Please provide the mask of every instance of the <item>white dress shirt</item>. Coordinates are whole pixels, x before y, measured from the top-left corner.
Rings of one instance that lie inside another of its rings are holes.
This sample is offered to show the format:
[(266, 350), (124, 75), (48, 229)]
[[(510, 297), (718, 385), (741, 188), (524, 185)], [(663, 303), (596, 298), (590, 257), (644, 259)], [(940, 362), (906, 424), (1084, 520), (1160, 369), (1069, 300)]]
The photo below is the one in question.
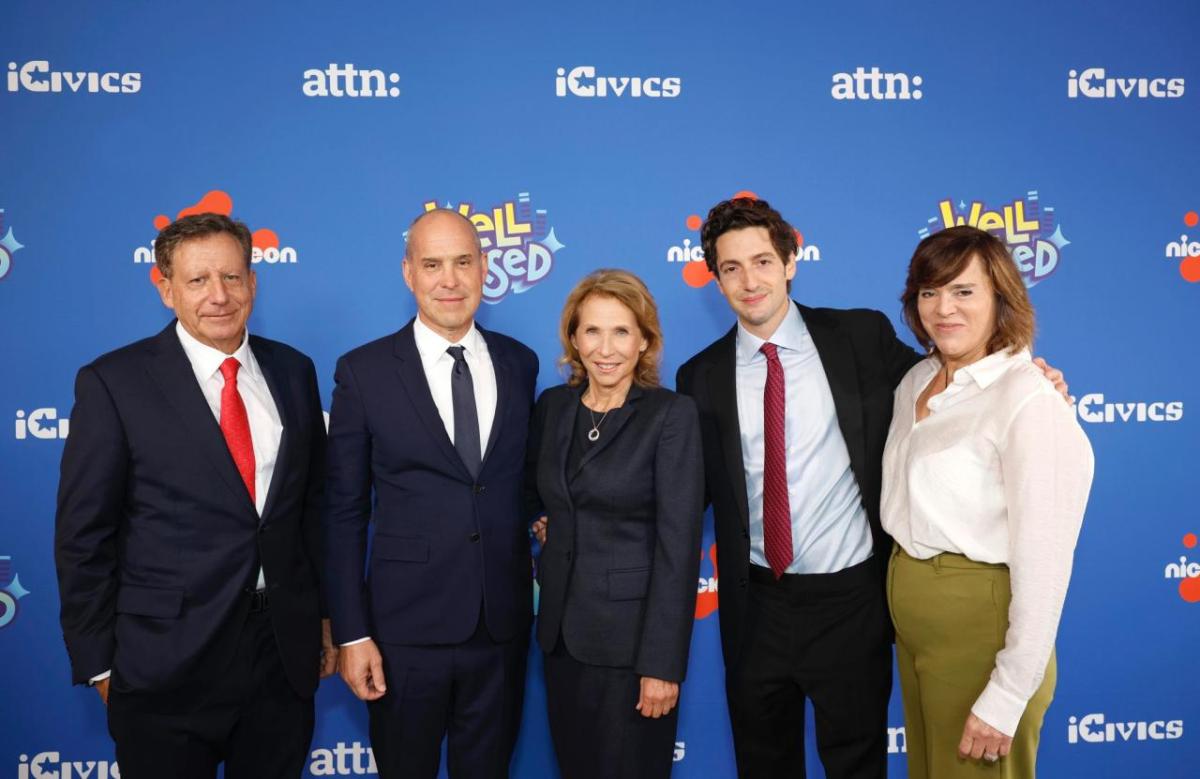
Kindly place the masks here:
[(468, 331), (458, 343), (452, 343), (424, 324), (418, 315), (414, 323), (414, 338), (433, 399), (450, 440), (454, 441), (454, 424), (452, 382), (454, 359), (446, 350), (452, 346), (460, 345), (465, 348), (464, 358), (471, 373), (480, 430), (481, 459), (486, 450), (495, 415), (497, 402), (497, 387), (494, 369), (486, 342), (473, 323)]
[(958, 553), (978, 562), (1008, 565), (1012, 592), (1009, 627), (989, 681), (971, 709), (976, 716), (1011, 737), (1028, 702), (1041, 683), (1052, 650), (1072, 568), (1073, 554), (1091, 485), (1094, 461), (1091, 447), (1072, 410), (1032, 362), (1027, 351), (1016, 353), (998, 352), (957, 370), (948, 388), (928, 400), (929, 416), (916, 423), (915, 401), (943, 367), (933, 356), (912, 367), (897, 389), (893, 417), (884, 454), (881, 516), (884, 529), (914, 558), (927, 559), (943, 552)]
[[(428, 327), (418, 316), (414, 322), (414, 339), (430, 391), (448, 436), (453, 443), (455, 430), (453, 408), (452, 375), (455, 359), (446, 351), (450, 346), (460, 345), (464, 347), (464, 358), (470, 370), (480, 430), (481, 460), (486, 450), (497, 408), (497, 386), (494, 368), (486, 342), (473, 323), (468, 331), (458, 343), (452, 343)], [(370, 640), (370, 635), (339, 644), (339, 646), (350, 646)]]
[[(237, 385), (247, 412), (255, 460), (255, 507), (260, 518), (262, 513), (273, 474), (283, 429), (279, 414), (260, 367), (249, 346), (247, 330), (239, 347), (233, 354), (228, 355), (195, 339), (178, 321), (176, 332), (202, 392), (218, 424), (220, 419), (221, 393), (225, 382), (219, 366), (232, 355), (241, 365), (237, 374)], [(264, 570), (259, 566), (256, 588), (262, 591), (266, 586)], [(93, 684), (108, 678), (111, 672), (107, 671), (88, 680)]]
[[(775, 344), (785, 377), (785, 426), (786, 464), (793, 558), (785, 573), (833, 573), (870, 559), (873, 547), (869, 523), (838, 421), (832, 394), (820, 357), (796, 305), (789, 303), (789, 312), (768, 341)], [(764, 429), (764, 394), (767, 371), (767, 358), (760, 350), (765, 341), (744, 329), (739, 322), (736, 337), (736, 394), (749, 513), (750, 563), (767, 568), (762, 517), (765, 442)]]

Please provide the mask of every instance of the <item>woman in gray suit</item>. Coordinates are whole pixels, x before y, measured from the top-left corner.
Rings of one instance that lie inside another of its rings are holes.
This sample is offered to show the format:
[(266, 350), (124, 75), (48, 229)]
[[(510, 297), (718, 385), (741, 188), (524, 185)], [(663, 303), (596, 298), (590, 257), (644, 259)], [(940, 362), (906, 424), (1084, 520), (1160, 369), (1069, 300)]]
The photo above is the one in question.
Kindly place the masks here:
[(662, 339), (655, 303), (644, 283), (626, 270), (599, 270), (584, 278), (569, 295), (561, 317), (562, 364), (571, 370), (566, 384), (546, 390), (538, 401), (531, 426), (526, 473), (529, 516), (546, 515), (534, 525), (543, 547), (539, 563), (541, 590), (537, 638), (544, 652), (549, 725), (560, 769), (564, 779), (591, 777), (667, 777), (672, 767), (679, 688), (685, 674), (694, 613), (703, 509), (703, 473), (697, 413), (691, 400), (657, 385)]

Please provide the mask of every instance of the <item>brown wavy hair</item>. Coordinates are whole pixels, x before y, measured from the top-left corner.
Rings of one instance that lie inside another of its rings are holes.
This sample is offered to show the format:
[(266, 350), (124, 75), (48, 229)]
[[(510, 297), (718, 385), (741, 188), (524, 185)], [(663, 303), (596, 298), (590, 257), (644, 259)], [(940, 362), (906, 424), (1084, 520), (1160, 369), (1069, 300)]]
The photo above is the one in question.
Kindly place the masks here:
[(660, 385), (659, 371), (663, 342), (656, 303), (645, 283), (633, 273), (619, 269), (599, 269), (585, 276), (569, 294), (565, 302), (560, 320), (559, 335), (563, 353), (558, 362), (569, 369), (567, 384), (573, 387), (581, 385), (586, 380), (586, 371), (577, 348), (570, 341), (579, 324), (579, 313), (584, 301), (593, 296), (608, 297), (621, 303), (632, 312), (642, 336), (647, 342), (647, 348), (640, 354), (633, 378), (635, 383), (643, 387), (655, 387)]
[(794, 228), (766, 200), (744, 197), (722, 201), (711, 208), (701, 228), (701, 242), (706, 264), (710, 272), (719, 277), (716, 243), (719, 237), (729, 231), (750, 227), (763, 227), (767, 229), (772, 245), (785, 267), (798, 250), (798, 242)]
[(180, 245), (187, 241), (221, 233), (228, 234), (239, 243), (247, 269), (251, 268), (252, 250), (252, 239), (251, 232), (245, 224), (222, 214), (212, 213), (203, 213), (182, 217), (161, 230), (154, 243), (155, 262), (162, 277), (170, 278), (173, 271), (173, 261), (175, 253)]
[(919, 343), (931, 353), (936, 353), (934, 342), (922, 325), (918, 309), (918, 297), (921, 289), (938, 288), (950, 283), (966, 269), (973, 257), (978, 257), (991, 281), (995, 296), (995, 328), (987, 344), (988, 355), (1006, 348), (1014, 351), (1032, 347), (1035, 329), (1035, 315), (1024, 282), (1004, 243), (992, 234), (966, 224), (945, 229), (924, 238), (918, 245), (910, 262), (904, 291), (900, 299), (903, 305), (903, 317)]

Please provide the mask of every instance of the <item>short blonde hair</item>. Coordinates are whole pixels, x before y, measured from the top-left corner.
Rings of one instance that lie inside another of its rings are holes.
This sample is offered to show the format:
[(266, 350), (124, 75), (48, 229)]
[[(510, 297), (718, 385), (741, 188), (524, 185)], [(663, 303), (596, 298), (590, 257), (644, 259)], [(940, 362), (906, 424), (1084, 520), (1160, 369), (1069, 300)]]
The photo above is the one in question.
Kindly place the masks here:
[(618, 269), (601, 269), (591, 273), (581, 280), (569, 294), (565, 302), (560, 321), (559, 336), (563, 351), (558, 363), (570, 369), (567, 384), (574, 387), (582, 384), (587, 375), (578, 350), (570, 340), (579, 324), (580, 309), (586, 300), (594, 296), (608, 297), (619, 302), (632, 312), (642, 336), (647, 342), (647, 347), (640, 355), (634, 373), (634, 382), (643, 387), (655, 387), (659, 385), (659, 371), (663, 342), (656, 303), (644, 282), (633, 273)]

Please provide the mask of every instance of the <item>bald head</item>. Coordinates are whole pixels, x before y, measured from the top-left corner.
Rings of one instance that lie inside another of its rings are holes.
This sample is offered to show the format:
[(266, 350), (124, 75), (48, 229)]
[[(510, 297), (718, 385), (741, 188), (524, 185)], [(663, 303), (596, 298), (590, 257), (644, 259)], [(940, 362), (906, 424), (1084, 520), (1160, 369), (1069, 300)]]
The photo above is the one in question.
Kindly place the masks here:
[(421, 245), (421, 240), (430, 235), (468, 235), (473, 243), (478, 254), (482, 254), (482, 249), (476, 226), (468, 218), (457, 211), (444, 208), (438, 208), (423, 213), (413, 220), (410, 225), (405, 257), (407, 261), (414, 261), (413, 247)]

